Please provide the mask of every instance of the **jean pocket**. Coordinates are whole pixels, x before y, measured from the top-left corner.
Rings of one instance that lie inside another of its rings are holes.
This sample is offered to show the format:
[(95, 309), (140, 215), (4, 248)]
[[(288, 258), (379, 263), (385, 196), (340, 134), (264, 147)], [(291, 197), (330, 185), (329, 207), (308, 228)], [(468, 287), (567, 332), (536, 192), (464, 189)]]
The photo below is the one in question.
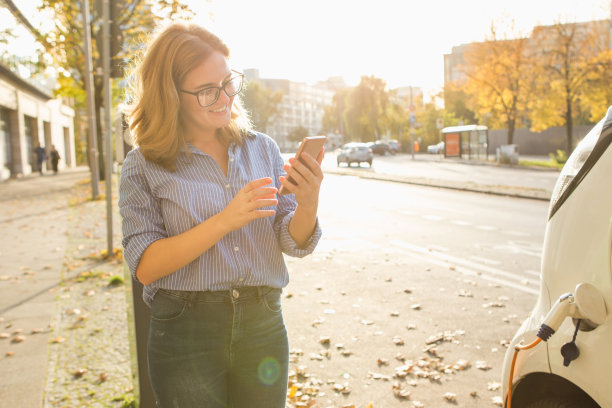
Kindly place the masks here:
[(183, 314), (187, 307), (187, 300), (177, 296), (166, 293), (162, 290), (158, 290), (155, 295), (151, 305), (151, 317), (153, 320), (166, 322), (180, 318)]
[(281, 312), (281, 289), (271, 288), (269, 292), (265, 293), (263, 296), (263, 303), (267, 310), (273, 313), (277, 313)]

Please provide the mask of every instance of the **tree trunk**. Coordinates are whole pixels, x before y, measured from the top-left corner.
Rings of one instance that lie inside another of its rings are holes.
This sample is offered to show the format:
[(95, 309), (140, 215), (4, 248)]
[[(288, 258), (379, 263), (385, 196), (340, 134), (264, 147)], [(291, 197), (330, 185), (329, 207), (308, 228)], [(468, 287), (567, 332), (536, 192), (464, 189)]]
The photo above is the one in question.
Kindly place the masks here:
[(566, 152), (569, 157), (573, 149), (573, 128), (572, 109), (572, 105), (571, 98), (568, 97), (566, 100), (566, 107), (567, 105), (566, 114), (566, 125), (567, 141)]
[(96, 113), (97, 146), (98, 155), (99, 177), (99, 181), (105, 181), (105, 171), (104, 148), (104, 136), (102, 130), (102, 117), (101, 108), (103, 104), (103, 89), (102, 80), (94, 80), (94, 84), (95, 92), (94, 97)]
[(515, 133), (516, 119), (513, 118), (508, 121), (508, 125), (507, 144), (511, 145), (512, 143), (513, 145), (514, 133)]

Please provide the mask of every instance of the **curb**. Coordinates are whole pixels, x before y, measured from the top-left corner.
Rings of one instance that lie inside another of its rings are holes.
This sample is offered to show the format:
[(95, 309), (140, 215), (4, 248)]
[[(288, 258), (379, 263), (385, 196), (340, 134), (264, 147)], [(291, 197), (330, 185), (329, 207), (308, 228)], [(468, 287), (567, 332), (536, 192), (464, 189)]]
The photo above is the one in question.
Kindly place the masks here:
[(525, 187), (520, 187), (500, 185), (481, 185), (470, 182), (453, 182), (436, 179), (414, 178), (389, 174), (371, 173), (363, 173), (346, 169), (323, 168), (324, 173), (349, 176), (354, 176), (365, 179), (369, 179), (432, 187), (442, 188), (454, 190), (481, 193), (518, 198), (531, 199), (546, 201), (550, 201), (551, 193), (543, 189), (537, 189)]

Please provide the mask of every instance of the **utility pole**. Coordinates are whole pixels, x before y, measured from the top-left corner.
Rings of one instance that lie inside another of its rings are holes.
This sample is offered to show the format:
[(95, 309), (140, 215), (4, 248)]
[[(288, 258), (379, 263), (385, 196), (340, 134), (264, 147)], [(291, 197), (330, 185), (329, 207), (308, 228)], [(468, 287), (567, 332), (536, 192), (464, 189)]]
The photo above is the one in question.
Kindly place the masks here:
[(111, 180), (113, 160), (112, 139), (111, 106), (112, 108), (110, 71), (110, 47), (109, 0), (102, 0), (103, 12), (103, 48), (103, 70), (104, 92), (104, 103), (105, 107), (104, 112), (104, 127), (106, 146), (106, 175), (105, 182), (106, 186), (107, 222), (107, 256), (112, 256), (113, 252), (113, 236), (112, 195), (112, 178)]
[(93, 82), (92, 69), (91, 44), (89, 5), (88, 0), (83, 0), (82, 7), (84, 38), (84, 50), (86, 67), (85, 80), (88, 110), (89, 138), (89, 159), (91, 175), (92, 189), (92, 199), (95, 200), (99, 198), (99, 185), (98, 158), (97, 143), (96, 120), (96, 115), (94, 97), (92, 87)]

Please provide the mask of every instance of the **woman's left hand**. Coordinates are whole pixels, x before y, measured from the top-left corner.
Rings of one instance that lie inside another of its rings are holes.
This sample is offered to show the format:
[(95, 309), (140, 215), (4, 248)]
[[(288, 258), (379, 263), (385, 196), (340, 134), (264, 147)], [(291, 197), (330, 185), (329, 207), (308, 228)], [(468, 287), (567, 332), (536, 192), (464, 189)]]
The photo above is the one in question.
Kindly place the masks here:
[[(284, 170), (288, 173), (286, 177), (281, 176), (280, 181), (284, 188), (295, 195), (295, 198), (299, 206), (305, 209), (317, 210), (319, 193), (321, 184), (324, 177), (322, 172), (321, 165), (324, 155), (324, 148), (322, 148), (316, 159), (304, 151), (300, 156), (302, 160), (295, 158), (289, 159), (289, 163), (284, 165)], [(290, 177), (298, 184), (294, 184), (287, 179)]]

